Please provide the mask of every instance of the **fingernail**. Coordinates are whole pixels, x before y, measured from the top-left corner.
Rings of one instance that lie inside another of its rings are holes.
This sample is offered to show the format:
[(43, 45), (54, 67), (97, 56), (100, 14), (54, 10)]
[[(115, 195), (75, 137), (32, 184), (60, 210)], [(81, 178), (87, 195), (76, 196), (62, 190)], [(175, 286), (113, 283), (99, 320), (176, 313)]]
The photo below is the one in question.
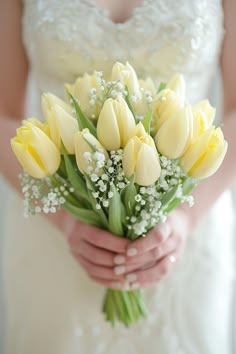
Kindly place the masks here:
[(129, 282), (125, 280), (122, 284), (122, 290), (127, 291), (131, 290), (130, 289), (130, 283)]
[(140, 288), (140, 283), (139, 282), (135, 282), (131, 284), (130, 287), (130, 288), (134, 290)]
[(122, 286), (121, 282), (114, 282), (116, 281), (112, 282), (112, 284), (111, 284), (113, 288), (121, 288)]
[(130, 282), (133, 282), (137, 280), (137, 275), (134, 273), (130, 274), (129, 273), (126, 277), (126, 280)]
[(129, 248), (127, 251), (127, 256), (132, 256), (130, 257), (137, 255), (138, 252), (136, 248)]
[(116, 255), (114, 258), (114, 264), (118, 264), (117, 265), (125, 263), (125, 256), (121, 255)]
[(124, 266), (118, 266), (114, 268), (114, 272), (117, 276), (118, 275), (125, 273), (126, 269), (126, 267)]
[(172, 255), (169, 257), (169, 259), (171, 263), (175, 263), (176, 261), (176, 257)]

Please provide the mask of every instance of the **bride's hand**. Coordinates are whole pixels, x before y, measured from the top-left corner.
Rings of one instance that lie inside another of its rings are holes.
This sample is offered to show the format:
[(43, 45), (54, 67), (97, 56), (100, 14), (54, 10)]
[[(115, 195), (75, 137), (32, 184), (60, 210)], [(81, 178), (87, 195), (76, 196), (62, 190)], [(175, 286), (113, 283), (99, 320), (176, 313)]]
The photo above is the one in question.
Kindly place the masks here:
[(89, 276), (98, 283), (110, 288), (136, 288), (148, 286), (159, 281), (169, 273), (175, 262), (183, 251), (188, 233), (189, 233), (190, 225), (188, 216), (184, 209), (178, 208), (171, 213), (165, 223), (159, 225), (150, 232), (146, 237), (132, 242), (114, 235), (110, 233), (82, 223), (76, 222), (68, 238), (68, 240), (72, 253)]
[(143, 288), (158, 282), (168, 275), (173, 268), (175, 263), (181, 255), (185, 247), (187, 237), (191, 229), (191, 224), (189, 214), (181, 207), (176, 209), (169, 214), (166, 222), (159, 225), (152, 230), (145, 238), (141, 238), (129, 245), (127, 251), (126, 264), (128, 269), (132, 265), (136, 265), (136, 270), (126, 273), (125, 278), (130, 284), (129, 286), (134, 289), (137, 288)]

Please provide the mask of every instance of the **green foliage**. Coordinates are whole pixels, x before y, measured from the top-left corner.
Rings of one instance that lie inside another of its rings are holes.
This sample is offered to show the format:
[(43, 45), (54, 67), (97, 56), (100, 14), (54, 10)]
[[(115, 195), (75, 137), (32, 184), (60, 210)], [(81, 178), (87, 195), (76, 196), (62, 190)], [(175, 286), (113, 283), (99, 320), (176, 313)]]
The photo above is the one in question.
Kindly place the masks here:
[(77, 118), (80, 130), (87, 128), (89, 129), (90, 133), (96, 137), (97, 137), (96, 130), (95, 126), (93, 124), (90, 119), (86, 117), (86, 116), (81, 109), (79, 104), (78, 102), (72, 94), (68, 93), (71, 100), (76, 113)]
[(122, 203), (121, 198), (119, 193), (114, 185), (111, 186), (111, 191), (113, 192), (113, 196), (110, 201), (109, 208), (109, 213), (108, 217), (109, 223), (109, 230), (113, 233), (119, 236), (123, 236), (124, 233), (122, 223), (122, 214), (123, 216), (122, 209)]
[(153, 112), (151, 108), (147, 113), (146, 115), (142, 121), (142, 123), (147, 133), (150, 134), (150, 129)]

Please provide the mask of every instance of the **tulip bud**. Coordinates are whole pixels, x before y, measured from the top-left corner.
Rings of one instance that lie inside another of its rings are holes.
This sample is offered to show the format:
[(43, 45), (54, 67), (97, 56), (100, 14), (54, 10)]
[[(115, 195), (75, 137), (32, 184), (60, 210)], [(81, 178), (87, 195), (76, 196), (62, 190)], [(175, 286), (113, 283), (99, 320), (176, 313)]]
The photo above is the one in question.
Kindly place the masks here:
[(95, 173), (99, 175), (102, 173), (104, 164), (109, 157), (107, 152), (97, 139), (90, 133), (88, 129), (83, 129), (83, 130), (75, 134), (74, 138), (75, 150), (76, 159), (77, 165), (81, 173), (88, 174)]
[(56, 96), (50, 93), (44, 93), (42, 96), (42, 108), (44, 116), (45, 117), (47, 121), (49, 126), (50, 136), (51, 139), (57, 147), (59, 149), (60, 149), (61, 143), (61, 139), (57, 123), (55, 112), (53, 108), (57, 105), (64, 109), (67, 113), (71, 113), (72, 108), (66, 103), (62, 100)]
[(186, 89), (186, 85), (185, 80), (182, 74), (176, 73), (168, 82), (166, 88), (168, 88), (175, 92), (178, 96), (182, 98), (182, 102), (184, 103), (185, 99)]
[(56, 121), (60, 137), (66, 149), (69, 154), (73, 154), (75, 153), (74, 142), (74, 136), (76, 132), (78, 132), (79, 128), (77, 120), (63, 109), (62, 107), (56, 104), (53, 109), (55, 113)]
[(46, 135), (50, 137), (50, 135), (49, 126), (47, 122), (42, 122), (38, 119), (34, 117), (32, 117), (22, 121), (22, 125), (27, 126), (28, 123), (30, 123), (35, 126), (42, 130)]
[(54, 144), (44, 132), (39, 128), (28, 122), (26, 125), (18, 129), (17, 130), (17, 136), (11, 140), (12, 149), (20, 163), (26, 172), (30, 175), (35, 178), (41, 179), (47, 176), (52, 175), (56, 172), (60, 164), (61, 159), (60, 154), (58, 150)]
[(164, 90), (163, 90), (154, 98), (153, 103), (153, 116), (151, 124), (152, 134), (154, 136), (165, 121), (166, 121), (176, 112), (181, 108), (183, 107), (183, 102), (180, 96), (176, 95), (174, 91), (169, 90), (171, 89), (166, 89)]
[[(98, 116), (100, 110), (100, 106), (95, 99), (101, 95), (101, 84), (102, 86), (101, 79), (99, 73), (94, 72), (94, 74), (90, 75), (86, 73), (82, 76), (84, 77), (79, 77), (75, 82), (73, 92), (74, 90), (74, 95), (75, 97), (78, 101), (80, 105), (82, 110), (89, 118), (93, 118), (93, 119)], [(95, 98), (92, 97), (94, 96)]]
[(140, 87), (144, 92), (148, 91), (153, 97), (156, 94), (157, 90), (153, 81), (151, 78), (148, 78), (145, 80), (140, 79), (139, 82)]
[(103, 106), (98, 119), (97, 128), (97, 135), (99, 140), (104, 147), (109, 151), (113, 150), (117, 150), (121, 147), (124, 147), (131, 135), (135, 126), (135, 121), (133, 115), (124, 99), (121, 97), (119, 97), (115, 100), (110, 98), (106, 100)]
[(214, 108), (210, 105), (208, 100), (204, 100), (195, 105), (192, 110), (193, 110), (194, 119), (193, 134), (193, 141), (200, 135), (204, 133), (210, 126), (213, 122), (215, 115), (215, 108)]
[(135, 136), (130, 139), (124, 149), (123, 156), (123, 167), (125, 175), (129, 178), (135, 172), (135, 179), (137, 184), (144, 186), (148, 186), (154, 184), (160, 176), (161, 170), (158, 154), (153, 140), (147, 133), (146, 137), (140, 137)]
[(135, 127), (133, 131), (132, 136), (136, 136), (139, 137), (139, 138), (148, 136), (148, 134), (145, 129), (142, 123), (140, 121)]
[(131, 65), (127, 62), (125, 66), (123, 63), (118, 62), (113, 66), (112, 71), (112, 80), (115, 81), (119, 81), (123, 84), (124, 88), (127, 86), (130, 96), (135, 96), (138, 100), (141, 96), (140, 91), (139, 82), (135, 71)]
[(194, 178), (202, 179), (210, 176), (215, 173), (222, 163), (227, 150), (227, 143), (224, 139), (224, 137), (221, 129), (212, 126), (206, 130), (187, 150), (185, 154), (181, 157), (181, 165), (184, 171)]
[(184, 153), (190, 142), (192, 137), (193, 116), (191, 108), (187, 106), (181, 109), (172, 115), (172, 117), (162, 124), (155, 137), (155, 141), (159, 152), (165, 156), (169, 158), (174, 159), (179, 158)]
[(152, 80), (149, 78), (145, 80), (139, 80), (140, 89), (141, 95), (137, 98), (132, 101), (132, 105), (134, 109), (136, 116), (143, 117), (147, 114), (150, 109), (150, 102), (151, 104), (156, 93), (156, 89), (154, 84)]

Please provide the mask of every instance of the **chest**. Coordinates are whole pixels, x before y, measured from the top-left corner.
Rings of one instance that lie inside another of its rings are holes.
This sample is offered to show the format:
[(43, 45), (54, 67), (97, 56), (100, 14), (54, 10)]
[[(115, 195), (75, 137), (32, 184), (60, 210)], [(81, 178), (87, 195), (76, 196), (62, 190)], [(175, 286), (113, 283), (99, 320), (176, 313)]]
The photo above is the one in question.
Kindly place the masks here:
[(125, 22), (132, 17), (134, 9), (137, 7), (141, 6), (143, 4), (143, 0), (128, 0), (130, 1), (124, 0), (118, 0), (120, 1), (114, 0), (94, 0), (96, 6), (101, 9), (107, 10), (109, 14), (110, 19), (115, 23), (123, 23)]

